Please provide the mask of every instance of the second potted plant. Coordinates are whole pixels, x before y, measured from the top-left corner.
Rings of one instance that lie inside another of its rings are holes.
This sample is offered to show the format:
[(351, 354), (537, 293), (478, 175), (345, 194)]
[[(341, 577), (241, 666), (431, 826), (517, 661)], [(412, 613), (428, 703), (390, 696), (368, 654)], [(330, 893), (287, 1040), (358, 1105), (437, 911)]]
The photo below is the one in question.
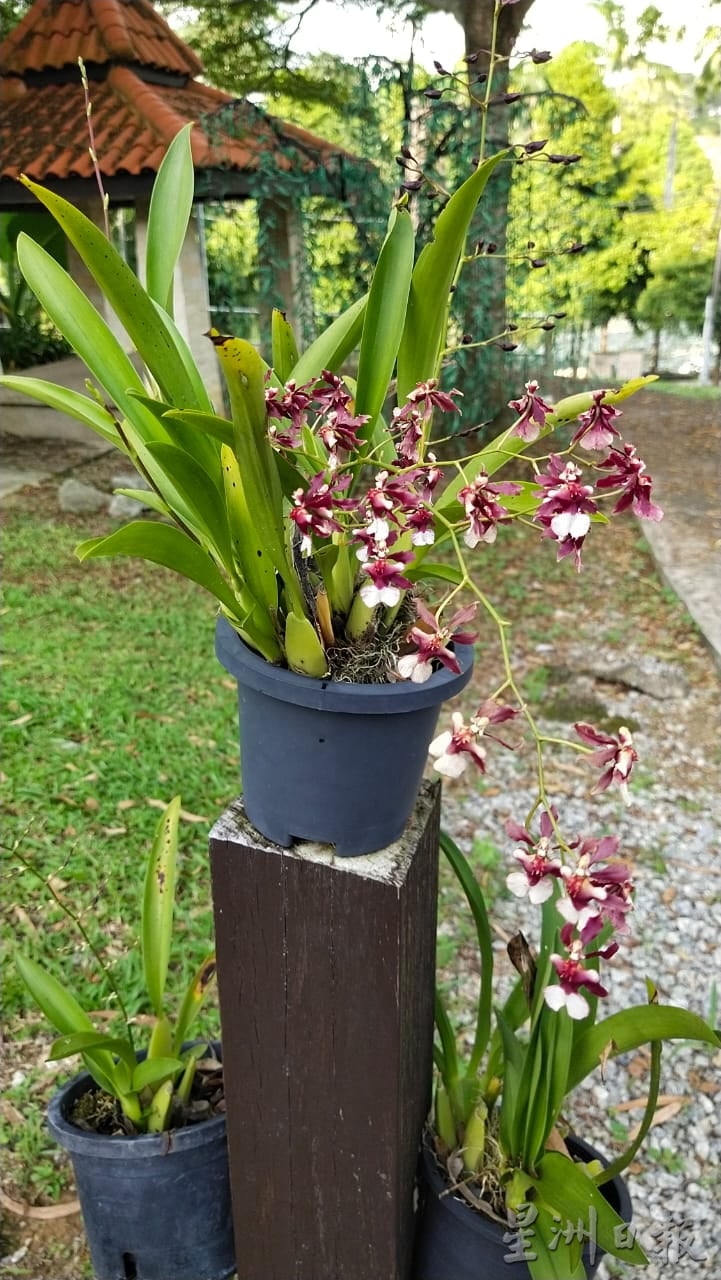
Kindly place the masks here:
[[(684, 1038), (718, 1047), (721, 1037), (700, 1017), (680, 1007), (659, 1005), (653, 983), (647, 982), (648, 1004), (598, 1017), (607, 992), (598, 969), (613, 958), (627, 928), (626, 917), (632, 908), (633, 888), (629, 867), (619, 857), (616, 837), (564, 839), (555, 808), (540, 806), (540, 827), (508, 821), (517, 867), (506, 879), (511, 892), (541, 908), (540, 942), (535, 951), (519, 931), (507, 945), (517, 977), (507, 997), (501, 1000), (495, 986), (492, 935), (483, 894), (465, 855), (446, 832), (440, 844), (461, 886), (474, 922), (480, 959), (480, 985), (472, 1043), (466, 1059), (459, 1053), (456, 1034), (440, 992), (436, 997), (436, 1063), (438, 1075), (433, 1112), (422, 1155), (421, 1202), (414, 1280), (502, 1280), (514, 1262), (513, 1274), (533, 1280), (591, 1280), (605, 1252), (633, 1265), (647, 1260), (630, 1227), (631, 1203), (620, 1174), (629, 1166), (651, 1126), (658, 1098), (663, 1041)], [(608, 1060), (646, 1044), (651, 1046), (651, 1067), (644, 1115), (634, 1140), (620, 1157), (608, 1163), (563, 1123), (566, 1098)], [(591, 726), (578, 724), (582, 742), (595, 733)]]
[(180, 797), (174, 797), (160, 818), (147, 864), (140, 921), (143, 970), (147, 996), (154, 1015), (151, 1030), (142, 1050), (134, 1037), (134, 1022), (118, 991), (114, 991), (124, 1023), (119, 1033), (99, 1031), (65, 984), (27, 956), (19, 954), (15, 960), (25, 987), (60, 1036), (52, 1045), (50, 1061), (80, 1055), (87, 1070), (62, 1087), (49, 1104), (48, 1123), (52, 1135), (70, 1155), (96, 1280), (223, 1280), (235, 1270), (220, 1043), (214, 1042), (187, 1043), (189, 1031), (215, 976), (215, 955), (207, 955), (189, 984), (172, 1019), (164, 999), (172, 936)]

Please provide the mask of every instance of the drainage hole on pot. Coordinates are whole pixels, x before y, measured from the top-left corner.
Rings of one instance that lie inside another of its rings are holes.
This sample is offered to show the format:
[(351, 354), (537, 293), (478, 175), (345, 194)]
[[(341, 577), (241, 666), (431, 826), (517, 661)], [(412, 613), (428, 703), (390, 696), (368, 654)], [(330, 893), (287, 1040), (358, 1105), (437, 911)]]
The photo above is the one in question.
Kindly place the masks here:
[(318, 740), (319, 744), (324, 744), (325, 742), (325, 738), (321, 737)]
[(122, 1255), (122, 1260), (124, 1271), (124, 1280), (137, 1280), (137, 1267), (134, 1255), (127, 1252)]

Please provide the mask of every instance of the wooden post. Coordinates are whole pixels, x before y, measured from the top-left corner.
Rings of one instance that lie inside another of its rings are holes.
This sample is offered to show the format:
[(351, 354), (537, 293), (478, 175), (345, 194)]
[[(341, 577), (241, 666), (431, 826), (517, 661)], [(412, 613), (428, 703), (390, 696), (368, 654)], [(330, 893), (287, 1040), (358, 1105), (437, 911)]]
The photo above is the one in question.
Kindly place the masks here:
[(328, 846), (300, 843), (287, 851), (267, 842), (247, 822), (240, 801), (233, 804), (214, 827), (210, 840), (229, 1146), (238, 1280), (408, 1280), (412, 1253), (414, 1180), (420, 1135), (430, 1104), (440, 785), (424, 784), (405, 836), (381, 852), (355, 858), (336, 859)]

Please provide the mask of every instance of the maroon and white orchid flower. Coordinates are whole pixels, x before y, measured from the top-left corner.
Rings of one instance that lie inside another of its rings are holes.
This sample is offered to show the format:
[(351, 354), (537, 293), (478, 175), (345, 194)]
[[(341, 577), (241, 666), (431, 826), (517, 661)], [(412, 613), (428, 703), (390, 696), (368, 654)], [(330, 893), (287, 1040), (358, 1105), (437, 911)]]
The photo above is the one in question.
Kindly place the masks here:
[(453, 728), (438, 735), (430, 745), (429, 753), (434, 759), (434, 767), (441, 774), (451, 778), (460, 776), (472, 760), (483, 774), (485, 771), (485, 751), (479, 740), (485, 736), (512, 750), (512, 745), (488, 732), (488, 726), (502, 723), (518, 715), (517, 710), (507, 705), (498, 704), (494, 699), (487, 699), (480, 706), (467, 726), (460, 712), (454, 712), (451, 718)]
[(470, 524), (464, 535), (464, 541), (469, 548), (474, 548), (482, 541), (489, 544), (496, 540), (498, 524), (509, 522), (511, 518), (503, 505), (496, 501), (496, 495), (518, 495), (522, 490), (521, 485), (514, 482), (491, 482), (486, 471), (482, 470), (470, 484), (459, 491), (458, 498), (463, 505)]
[(546, 414), (553, 412), (553, 407), (547, 404), (538, 393), (539, 383), (533, 379), (525, 384), (525, 394), (517, 399), (510, 401), (509, 406), (519, 414), (518, 420), (512, 425), (511, 432), (527, 442), (532, 442), (537, 439), (541, 429), (545, 424)]
[(606, 459), (596, 465), (601, 469), (609, 470), (609, 474), (597, 480), (597, 489), (621, 487), (622, 493), (613, 510), (618, 513), (630, 507), (637, 516), (657, 522), (663, 518), (663, 509), (651, 501), (652, 479), (646, 472), (646, 463), (637, 457), (637, 449), (631, 444), (625, 443), (622, 450), (612, 448)]
[(416, 600), (416, 608), (422, 624), (413, 626), (408, 633), (408, 639), (415, 647), (415, 652), (401, 656), (396, 663), (399, 676), (417, 683), (424, 683), (434, 672), (433, 662), (438, 662), (454, 673), (459, 674), (461, 669), (457, 657), (449, 647), (450, 643), (469, 644), (475, 641), (476, 635), (455, 629), (475, 617), (477, 607), (475, 603), (458, 609), (448, 623), (442, 626), (436, 617), (421, 600)]
[(581, 548), (590, 527), (590, 517), (598, 508), (592, 496), (594, 487), (581, 483), (582, 470), (570, 461), (566, 461), (558, 455), (550, 455), (547, 473), (539, 475), (536, 483), (546, 491), (546, 495), (532, 518), (544, 527), (545, 535), (555, 539), (559, 543), (558, 560), (573, 553), (577, 569), (581, 570)]
[(596, 956), (603, 956), (607, 958), (617, 949), (614, 945), (601, 951), (591, 952), (584, 954), (584, 944), (580, 936), (567, 943), (563, 929), (560, 937), (568, 949), (566, 955), (552, 954), (550, 958), (559, 982), (545, 986), (543, 993), (545, 1003), (556, 1012), (564, 1007), (573, 1020), (581, 1020), (589, 1014), (590, 1008), (587, 999), (580, 992), (580, 988), (585, 987), (595, 997), (606, 997), (609, 991), (602, 985), (598, 973), (593, 968), (584, 968), (584, 961)]
[(301, 555), (308, 557), (312, 551), (312, 543), (311, 534), (321, 537), (329, 537), (334, 532), (343, 529), (336, 517), (336, 511), (354, 509), (357, 504), (355, 500), (339, 498), (338, 494), (347, 488), (351, 481), (350, 474), (334, 478), (331, 483), (326, 480), (324, 472), (318, 472), (312, 479), (307, 489), (297, 488), (292, 495), (293, 504), (288, 515), (302, 532)]
[(631, 800), (628, 790), (628, 782), (634, 764), (638, 758), (630, 731), (624, 726), (619, 727), (618, 736), (606, 734), (585, 722), (576, 722), (573, 727), (580, 739), (589, 746), (598, 748), (589, 757), (589, 762), (602, 768), (601, 776), (592, 790), (592, 795), (604, 791), (613, 783), (618, 785), (625, 802), (630, 805)]
[(620, 434), (613, 424), (613, 419), (622, 416), (621, 411), (609, 404), (602, 402), (607, 391), (601, 390), (593, 393), (593, 406), (578, 417), (579, 427), (571, 441), (572, 445), (578, 443), (588, 451), (604, 450), (613, 444), (614, 437), (620, 438)]
[(525, 849), (519, 846), (511, 854), (521, 865), (522, 870), (512, 871), (506, 878), (506, 886), (515, 897), (527, 897), (532, 904), (537, 905), (547, 900), (553, 892), (554, 880), (560, 878), (562, 867), (561, 860), (553, 854), (553, 843), (554, 831), (551, 816), (544, 809), (540, 818), (540, 837), (536, 842), (527, 829), (510, 818), (506, 824), (506, 832), (513, 839), (527, 846)]

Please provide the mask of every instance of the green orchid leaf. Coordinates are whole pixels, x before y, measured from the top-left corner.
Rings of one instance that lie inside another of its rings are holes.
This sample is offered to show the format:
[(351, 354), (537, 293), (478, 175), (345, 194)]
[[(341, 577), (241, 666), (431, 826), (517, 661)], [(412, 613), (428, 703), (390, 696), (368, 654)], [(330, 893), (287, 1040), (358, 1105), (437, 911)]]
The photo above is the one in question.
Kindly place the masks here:
[(76, 546), (75, 553), (79, 560), (118, 555), (124, 555), (148, 560), (166, 567), (197, 583), (223, 604), (233, 619), (237, 615), (238, 604), (232, 592), (206, 552), (186, 534), (173, 526), (151, 521), (133, 521), (109, 535), (88, 540)]
[(168, 504), (156, 493), (153, 490), (145, 489), (119, 488), (112, 491), (116, 494), (130, 498), (140, 503), (145, 507), (156, 512), (160, 515), (166, 517), (171, 514)]
[(152, 1007), (158, 1019), (162, 1018), (162, 1009), (172, 936), (172, 926), (174, 910), (179, 818), (181, 799), (177, 794), (167, 806), (158, 821), (147, 865), (141, 916), (141, 942), (143, 966), (146, 985)]
[(404, 327), (414, 259), (415, 237), (410, 213), (404, 206), (398, 206), (393, 211), (389, 231), (376, 264), (366, 309), (360, 348), (355, 403), (355, 414), (369, 416), (369, 422), (357, 432), (361, 439), (370, 439), (388, 392)]
[(102, 1050), (108, 1055), (114, 1055), (119, 1058), (132, 1070), (135, 1065), (135, 1055), (128, 1039), (111, 1036), (105, 1033), (81, 1031), (58, 1038), (53, 1042), (47, 1061), (58, 1061), (80, 1053), (92, 1055), (91, 1051)]
[(721, 1036), (696, 1014), (675, 1006), (651, 1005), (636, 1007), (611, 1015), (587, 1031), (576, 1041), (570, 1068), (567, 1088), (569, 1092), (597, 1068), (606, 1055), (612, 1058), (647, 1043), (672, 1039), (696, 1040), (716, 1047), (721, 1045)]
[[(544, 1206), (528, 1202), (525, 1213), (529, 1215), (527, 1243), (528, 1260), (527, 1264), (532, 1280), (587, 1280), (586, 1269), (582, 1258), (583, 1244), (576, 1236), (567, 1242), (562, 1233), (564, 1229), (568, 1229), (568, 1221), (565, 1217), (560, 1223)], [(571, 1227), (577, 1228), (575, 1221)]]
[(293, 367), (290, 375), (298, 386), (316, 380), (325, 369), (337, 373), (344, 362), (355, 348), (360, 340), (363, 328), (365, 311), (368, 300), (367, 294), (356, 301), (334, 321), (304, 352)]
[(424, 559), (419, 564), (410, 566), (404, 569), (404, 575), (414, 582), (422, 581), (426, 579), (436, 579), (459, 585), (463, 580), (463, 574), (457, 566), (449, 565), (439, 562), (428, 561)]
[(139, 1093), (146, 1088), (154, 1088), (165, 1081), (172, 1081), (183, 1069), (183, 1064), (180, 1059), (171, 1057), (157, 1057), (152, 1059), (148, 1058), (137, 1064), (134, 1069), (131, 1087), (133, 1091)]
[[(163, 310), (162, 315), (164, 326), (173, 342), (178, 357), (184, 368), (194, 393), (197, 411), (213, 414), (215, 407), (203, 379), (187, 340), (171, 317)], [(158, 303), (154, 304), (159, 307)]]
[(64, 984), (62, 984), (44, 968), (28, 957), (20, 953), (15, 956), (15, 964), (22, 980), (34, 1001), (55, 1030), (64, 1035), (83, 1033), (94, 1033), (94, 1028), (90, 1018)]
[(449, 1095), (442, 1082), (437, 1085), (434, 1103), (434, 1121), (435, 1133), (451, 1151), (458, 1145), (459, 1137)]
[(293, 331), (283, 311), (274, 308), (272, 312), (271, 328), (272, 334), (272, 367), (283, 385), (289, 380), (293, 369), (298, 363), (298, 352)]
[(443, 347), (446, 337), (451, 291), (476, 206), (494, 169), (509, 153), (503, 151), (483, 162), (451, 197), (437, 218), (432, 240), (421, 251), (413, 273), (404, 330), (398, 353), (398, 403), (402, 404), (418, 383), (437, 377)]
[(149, 210), (147, 230), (146, 265), (147, 292), (169, 315), (173, 316), (173, 295), (174, 273), (183, 245), (191, 213), (194, 188), (194, 173), (190, 141), (193, 124), (188, 124), (177, 133), (163, 158), (153, 185)]
[[(435, 1024), (440, 1041), (441, 1053), (443, 1062), (442, 1075), (445, 1087), (449, 1094), (456, 1086), (459, 1076), (459, 1065), (454, 1032), (440, 991), (436, 985), (434, 1009)], [(449, 1145), (456, 1145), (455, 1141)]]
[(616, 1243), (617, 1238), (624, 1239), (627, 1233), (625, 1223), (606, 1200), (591, 1177), (584, 1171), (584, 1166), (555, 1151), (547, 1151), (538, 1165), (538, 1172), (532, 1181), (540, 1198), (549, 1209), (561, 1218), (561, 1225), (582, 1223), (603, 1250), (631, 1264), (644, 1265), (648, 1260), (636, 1241), (628, 1248), (622, 1248)]
[(138, 352), (158, 384), (164, 397), (179, 408), (199, 408), (192, 385), (161, 312), (146, 292), (132, 271), (99, 228), (79, 210), (59, 195), (33, 182), (25, 176), (20, 180), (52, 213), (85, 264), (136, 347)]
[(270, 638), (273, 634), (271, 620), (278, 608), (278, 590), (275, 567), (260, 538), (249, 507), (237, 460), (231, 447), (221, 445), (221, 462), (225, 501), (230, 541), (235, 562), (244, 582), (254, 601), (265, 607), (268, 619), (265, 629)]
[(496, 1020), (503, 1051), (503, 1089), (500, 1108), (500, 1138), (503, 1149), (511, 1157), (519, 1157), (522, 1127), (526, 1113), (527, 1097), (521, 1090), (527, 1048), (521, 1044), (510, 1024), (506, 1020), (501, 1010), (496, 1009)]
[(154, 1058), (171, 1057), (173, 1050), (173, 1035), (170, 1020), (167, 1015), (156, 1016), (152, 1030), (147, 1054), (148, 1058)]
[(170, 444), (182, 449), (193, 458), (201, 469), (211, 475), (219, 470), (219, 450), (216, 442), (205, 433), (198, 430), (195, 424), (186, 422), (185, 414), (195, 417), (207, 417), (211, 415), (196, 414), (192, 411), (178, 411), (177, 419), (170, 405), (161, 400), (132, 390), (128, 392), (132, 400), (140, 403), (155, 417), (160, 429), (158, 443)]
[(156, 1090), (146, 1117), (147, 1131), (151, 1133), (163, 1132), (169, 1125), (174, 1092), (172, 1080), (166, 1079)]
[(196, 460), (182, 448), (162, 442), (147, 445), (147, 453), (156, 465), (150, 473), (165, 500), (187, 522), (206, 547), (213, 550), (223, 565), (231, 565), (230, 537), (223, 501), (220, 457), (216, 459), (217, 472), (212, 475), (200, 469)]
[(205, 432), (221, 443), (232, 447), (234, 442), (233, 424), (229, 420), (212, 413), (183, 410), (168, 410), (163, 416), (170, 422), (180, 422), (201, 432)]
[(476, 880), (469, 862), (458, 846), (444, 829), (440, 832), (440, 848), (448, 860), (462, 888), (474, 919), (480, 960), (481, 985), (478, 999), (476, 1024), (473, 1047), (467, 1070), (468, 1077), (475, 1077), (490, 1040), (493, 991), (493, 951), (490, 925), (483, 893)]
[(129, 387), (144, 396), (145, 388), (132, 363), (104, 320), (68, 274), (51, 256), (23, 234), (18, 239), (17, 250), (19, 267), (42, 306), (124, 417), (130, 419), (143, 440), (165, 438), (166, 434), (143, 406), (133, 401), (128, 393)]
[(240, 470), (247, 507), (260, 545), (282, 578), (292, 608), (300, 617), (305, 613), (306, 605), (297, 577), (289, 562), (286, 554), (282, 491), (273, 452), (268, 439), (264, 390), (267, 367), (249, 342), (216, 334), (213, 338), (229, 392), (234, 431), (234, 451)]
[(176, 1021), (173, 1045), (173, 1052), (179, 1054), (192, 1024), (216, 978), (216, 958), (214, 952), (207, 955), (195, 973), (185, 992)]
[(72, 390), (39, 378), (5, 375), (0, 378), (0, 385), (8, 390), (28, 396), (80, 422), (89, 427), (110, 444), (125, 452), (125, 447), (117, 431), (114, 419), (110, 413), (94, 399)]

